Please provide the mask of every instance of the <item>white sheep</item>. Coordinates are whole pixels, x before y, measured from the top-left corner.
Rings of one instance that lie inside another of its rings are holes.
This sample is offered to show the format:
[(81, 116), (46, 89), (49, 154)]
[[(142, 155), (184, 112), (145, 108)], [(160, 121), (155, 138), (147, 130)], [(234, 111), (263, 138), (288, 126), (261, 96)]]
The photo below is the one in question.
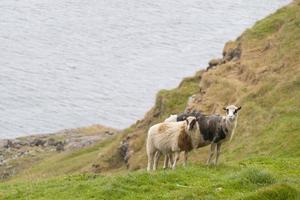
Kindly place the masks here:
[(179, 122), (165, 122), (157, 124), (151, 127), (148, 132), (147, 142), (146, 144), (148, 159), (148, 165), (147, 170), (150, 171), (153, 164), (153, 170), (156, 170), (159, 157), (161, 153), (166, 156), (175, 153), (175, 159), (171, 168), (175, 169), (177, 161), (178, 161), (180, 152), (184, 150), (184, 164), (186, 167), (187, 161), (187, 156), (188, 152), (197, 147), (199, 139), (199, 129), (198, 124), (195, 117), (190, 116), (186, 120)]
[(175, 114), (176, 115), (171, 114), (168, 118), (163, 121), (166, 122), (176, 122), (177, 120), (177, 115)]

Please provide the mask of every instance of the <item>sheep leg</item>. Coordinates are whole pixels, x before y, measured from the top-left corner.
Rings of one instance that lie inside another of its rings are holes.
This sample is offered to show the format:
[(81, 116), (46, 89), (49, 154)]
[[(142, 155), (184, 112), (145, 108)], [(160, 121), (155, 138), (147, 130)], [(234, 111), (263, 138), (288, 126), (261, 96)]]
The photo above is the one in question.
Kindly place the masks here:
[(155, 171), (157, 168), (158, 162), (160, 158), (161, 154), (158, 150), (155, 154), (154, 161), (153, 170)]
[(164, 164), (163, 169), (164, 169), (168, 168), (169, 160), (169, 154), (166, 154), (164, 160)]
[(214, 164), (217, 165), (218, 161), (220, 155), (221, 143), (218, 143), (217, 146), (217, 151), (215, 160)]
[(152, 164), (154, 159), (154, 155), (155, 151), (148, 149), (147, 148), (148, 162), (147, 171), (150, 171), (152, 167)]
[(210, 164), (215, 152), (216, 145), (217, 144), (213, 143), (211, 145), (210, 153), (209, 157), (207, 161), (207, 164)]
[(177, 162), (179, 159), (180, 152), (175, 152), (175, 159), (172, 167), (173, 171), (176, 167)]
[(184, 153), (184, 161), (183, 166), (186, 167), (187, 166), (188, 152), (186, 150)]
[(171, 153), (170, 152), (168, 156), (169, 158), (169, 162), (170, 164), (169, 166), (171, 169), (174, 161), (173, 160), (173, 154)]

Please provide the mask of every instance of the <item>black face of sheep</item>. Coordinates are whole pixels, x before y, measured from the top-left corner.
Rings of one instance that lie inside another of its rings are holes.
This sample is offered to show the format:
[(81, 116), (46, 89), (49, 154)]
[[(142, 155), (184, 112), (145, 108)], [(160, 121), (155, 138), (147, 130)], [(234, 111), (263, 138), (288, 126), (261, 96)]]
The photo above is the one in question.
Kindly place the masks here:
[(190, 131), (194, 129), (195, 126), (197, 121), (195, 117), (188, 117), (186, 120), (188, 126), (188, 130)]

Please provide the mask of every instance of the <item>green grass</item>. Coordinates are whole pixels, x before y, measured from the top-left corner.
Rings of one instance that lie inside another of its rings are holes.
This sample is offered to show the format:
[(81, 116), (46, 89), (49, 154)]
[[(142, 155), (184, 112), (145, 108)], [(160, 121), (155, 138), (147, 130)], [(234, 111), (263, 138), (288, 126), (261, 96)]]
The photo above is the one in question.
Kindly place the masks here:
[(187, 99), (194, 94), (199, 92), (200, 88), (199, 87), (199, 77), (201, 72), (199, 72), (193, 77), (186, 78), (180, 83), (179, 87), (171, 90), (161, 90), (157, 95), (155, 108), (160, 111), (159, 115), (159, 119), (163, 119), (167, 117), (171, 114), (178, 113), (182, 112), (185, 108), (186, 107)]
[(269, 187), (263, 188), (252, 194), (243, 199), (248, 200), (259, 200), (257, 199), (264, 200), (271, 200), (269, 199), (275, 200), (294, 199), (298, 199), (300, 198), (299, 193), (298, 191), (291, 187), (287, 185), (283, 184), (276, 184)]
[[(275, 13), (264, 19), (257, 22), (254, 27), (248, 30), (247, 32), (247, 36), (253, 38), (261, 39), (277, 31), (289, 20), (295, 18), (296, 18), (297, 14), (299, 14), (299, 10), (300, 10), (299, 6), (291, 6), (289, 7), (285, 7), (280, 9)], [(297, 20), (296, 25), (296, 27), (299, 26)]]
[[(217, 167), (198, 164), (190, 164), (187, 168), (179, 167), (175, 171), (171, 170), (153, 172), (148, 173), (143, 170), (115, 176), (105, 176), (86, 174), (67, 176), (51, 179), (47, 179), (36, 182), (26, 181), (13, 184), (0, 184), (0, 197), (7, 199), (75, 199), (245, 199), (268, 199), (268, 197), (274, 197), (274, 199), (297, 199), (299, 194), (299, 189), (300, 181), (295, 172), (299, 174), (300, 159), (293, 159), (290, 164), (289, 159), (262, 157), (259, 159), (251, 160), (245, 160), (241, 162), (228, 165), (221, 165)], [(282, 174), (282, 168), (285, 168), (285, 174)]]
[(19, 174), (14, 177), (11, 181), (34, 180), (69, 174), (80, 173), (84, 172), (87, 169), (92, 166), (100, 151), (104, 149), (104, 148), (112, 143), (113, 139), (109, 139), (102, 142), (100, 142), (90, 147), (80, 149), (73, 151), (60, 152), (59, 154), (55, 153), (43, 155), (46, 157), (41, 161), (36, 163), (29, 168), (24, 170)]
[(228, 160), (234, 160), (239, 155), (247, 156), (256, 155), (273, 155), (295, 157), (300, 156), (300, 131), (300, 90), (299, 77), (295, 76), (294, 79), (286, 80), (278, 86), (271, 82), (265, 83), (263, 88), (254, 93), (251, 93), (242, 100), (243, 109), (239, 117), (239, 121), (237, 129), (237, 134), (233, 141), (230, 145), (232, 149), (229, 149)]

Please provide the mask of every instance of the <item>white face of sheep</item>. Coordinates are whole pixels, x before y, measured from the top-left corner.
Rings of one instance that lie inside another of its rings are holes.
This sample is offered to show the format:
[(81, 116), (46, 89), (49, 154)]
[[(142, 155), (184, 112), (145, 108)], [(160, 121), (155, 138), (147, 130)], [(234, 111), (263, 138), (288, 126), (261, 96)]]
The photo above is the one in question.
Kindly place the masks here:
[(231, 120), (233, 120), (231, 121), (235, 120), (236, 117), (238, 112), (241, 108), (241, 106), (239, 107), (234, 106), (236, 105), (229, 105), (231, 106), (227, 106), (225, 109), (225, 107), (223, 108), (226, 112), (226, 117)]
[(197, 123), (196, 117), (190, 116), (186, 119), (187, 125), (187, 130), (190, 131), (196, 128), (197, 126), (196, 125), (196, 121)]

